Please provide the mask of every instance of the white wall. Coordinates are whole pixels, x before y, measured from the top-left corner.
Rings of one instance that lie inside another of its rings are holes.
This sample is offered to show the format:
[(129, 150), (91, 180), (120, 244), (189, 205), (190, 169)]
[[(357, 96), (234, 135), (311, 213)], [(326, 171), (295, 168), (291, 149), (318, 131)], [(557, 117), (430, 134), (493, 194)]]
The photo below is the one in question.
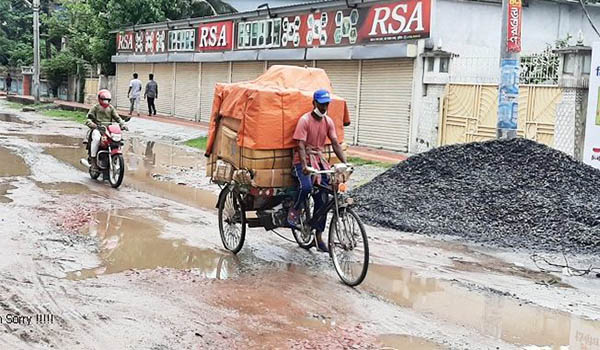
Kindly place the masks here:
[[(498, 57), (500, 48), (501, 15), (502, 11), (501, 5), (471, 1), (443, 0), (434, 0), (432, 35), (433, 41), (436, 45), (441, 37), (442, 48), (462, 56), (473, 57)], [(523, 45), (523, 55), (542, 51), (546, 47), (546, 43), (552, 43), (556, 40), (565, 38), (568, 32), (575, 38), (570, 43), (575, 44), (578, 31), (583, 30), (585, 44), (589, 45), (594, 41), (600, 40), (585, 17), (578, 3), (568, 4), (539, 0), (530, 0), (529, 7), (524, 8), (522, 35)], [(600, 6), (587, 5), (593, 21), (600, 27)]]

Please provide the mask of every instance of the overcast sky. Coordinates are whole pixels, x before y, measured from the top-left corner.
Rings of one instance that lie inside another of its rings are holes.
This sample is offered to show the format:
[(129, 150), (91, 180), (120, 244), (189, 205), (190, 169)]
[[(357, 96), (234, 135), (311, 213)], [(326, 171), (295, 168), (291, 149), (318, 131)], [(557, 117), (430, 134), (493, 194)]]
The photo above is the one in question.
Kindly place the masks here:
[(240, 12), (255, 10), (257, 6), (262, 5), (260, 4), (268, 3), (271, 8), (302, 3), (310, 2), (310, 0), (224, 0), (237, 9)]

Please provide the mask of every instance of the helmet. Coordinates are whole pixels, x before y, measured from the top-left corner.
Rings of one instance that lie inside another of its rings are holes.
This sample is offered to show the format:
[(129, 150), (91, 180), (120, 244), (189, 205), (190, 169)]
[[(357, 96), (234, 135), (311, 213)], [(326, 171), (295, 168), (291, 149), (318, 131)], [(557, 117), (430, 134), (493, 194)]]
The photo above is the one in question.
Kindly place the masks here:
[(105, 108), (109, 106), (111, 99), (111, 94), (109, 90), (103, 89), (98, 92), (98, 100), (101, 106)]
[(330, 103), (331, 99), (330, 94), (327, 90), (323, 89), (318, 89), (320, 90), (315, 91), (313, 96), (314, 100), (320, 104)]

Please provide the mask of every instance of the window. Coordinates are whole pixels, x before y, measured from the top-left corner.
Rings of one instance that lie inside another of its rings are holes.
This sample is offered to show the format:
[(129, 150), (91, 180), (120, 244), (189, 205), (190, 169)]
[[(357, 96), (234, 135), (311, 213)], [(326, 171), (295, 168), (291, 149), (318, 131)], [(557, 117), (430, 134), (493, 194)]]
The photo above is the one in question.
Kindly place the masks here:
[(449, 71), (449, 58), (445, 57), (444, 58), (440, 58), (440, 70), (439, 68), (440, 73), (448, 73)]
[(573, 54), (566, 54), (565, 56), (563, 68), (563, 73), (572, 74), (574, 73), (575, 69), (575, 55)]
[(591, 55), (585, 55), (583, 61), (583, 73), (586, 74), (590, 74), (591, 70)]
[(434, 57), (428, 57), (426, 61), (427, 71), (428, 72), (433, 72), (434, 68), (434, 64), (435, 60)]

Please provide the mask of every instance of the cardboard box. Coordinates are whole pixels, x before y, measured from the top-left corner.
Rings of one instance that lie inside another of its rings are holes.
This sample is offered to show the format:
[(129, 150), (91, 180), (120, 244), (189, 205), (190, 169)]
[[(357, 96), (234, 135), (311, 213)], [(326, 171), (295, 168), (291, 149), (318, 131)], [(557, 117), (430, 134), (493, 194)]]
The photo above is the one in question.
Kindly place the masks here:
[(289, 149), (277, 150), (251, 150), (253, 149), (241, 148), (241, 167), (251, 169), (283, 169), (292, 167), (292, 161), (293, 151)]
[(286, 169), (265, 169), (253, 170), (253, 186), (258, 187), (268, 188), (277, 187), (292, 187), (297, 185), (297, 180), (292, 176), (291, 167)]
[(237, 132), (230, 129), (224, 125), (220, 125), (218, 135), (220, 139), (216, 149), (217, 157), (230, 163), (236, 168), (239, 168), (240, 164), (240, 149), (237, 143)]
[(226, 117), (222, 117), (220, 121), (220, 125), (222, 126), (226, 126), (228, 128), (233, 131), (239, 131), (241, 124), (241, 120), (239, 119)]

